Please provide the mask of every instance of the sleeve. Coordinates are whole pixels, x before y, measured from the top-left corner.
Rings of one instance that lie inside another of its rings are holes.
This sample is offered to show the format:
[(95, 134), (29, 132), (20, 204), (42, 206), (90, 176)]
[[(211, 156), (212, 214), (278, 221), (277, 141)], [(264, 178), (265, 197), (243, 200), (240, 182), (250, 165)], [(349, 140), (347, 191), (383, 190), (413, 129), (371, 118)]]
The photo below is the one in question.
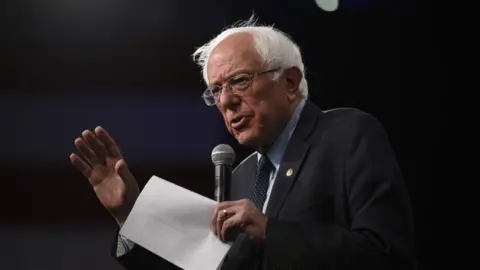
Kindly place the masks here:
[(118, 235), (117, 247), (117, 251), (116, 253), (117, 257), (125, 255), (128, 252), (132, 249), (134, 248), (135, 244), (134, 242), (128, 239), (121, 235)]
[(334, 223), (299, 223), (270, 219), (267, 224), (266, 251), (266, 262), (274, 267), (287, 266), (292, 269), (412, 269), (417, 269), (414, 251), (413, 221), (408, 193), (386, 134), (381, 125), (374, 117), (367, 114), (354, 124), (356, 130), (347, 145), (349, 150), (345, 157), (344, 182), (350, 226), (346, 228)]
[(129, 270), (137, 269), (148, 270), (182, 270), (176, 266), (168, 261), (160, 257), (128, 239), (127, 239), (120, 235), (117, 230), (114, 242), (111, 249), (110, 254), (124, 269)]

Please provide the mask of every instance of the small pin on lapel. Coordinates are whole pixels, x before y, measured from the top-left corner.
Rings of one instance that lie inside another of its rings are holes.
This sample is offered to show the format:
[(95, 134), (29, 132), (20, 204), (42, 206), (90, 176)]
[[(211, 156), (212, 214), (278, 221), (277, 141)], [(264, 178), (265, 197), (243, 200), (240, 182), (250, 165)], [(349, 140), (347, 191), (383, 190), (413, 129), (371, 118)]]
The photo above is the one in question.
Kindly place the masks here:
[(293, 168), (292, 170), (291, 168), (287, 170), (286, 174), (287, 176), (291, 176), (293, 173)]

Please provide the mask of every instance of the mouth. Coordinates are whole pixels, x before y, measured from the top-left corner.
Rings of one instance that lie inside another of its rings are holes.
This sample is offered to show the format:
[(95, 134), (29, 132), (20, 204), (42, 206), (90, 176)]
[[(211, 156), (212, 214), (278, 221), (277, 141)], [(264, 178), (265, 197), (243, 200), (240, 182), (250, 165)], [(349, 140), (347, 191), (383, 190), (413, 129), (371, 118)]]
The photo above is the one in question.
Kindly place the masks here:
[(237, 130), (240, 129), (244, 128), (248, 123), (250, 119), (249, 117), (245, 116), (239, 116), (232, 119), (231, 124), (232, 128)]

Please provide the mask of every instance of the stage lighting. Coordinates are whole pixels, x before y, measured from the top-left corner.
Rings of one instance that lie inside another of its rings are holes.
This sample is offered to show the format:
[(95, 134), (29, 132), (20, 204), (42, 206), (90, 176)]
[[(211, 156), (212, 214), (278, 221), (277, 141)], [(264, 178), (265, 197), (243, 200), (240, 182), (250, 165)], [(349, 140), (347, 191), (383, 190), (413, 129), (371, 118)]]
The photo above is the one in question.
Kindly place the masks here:
[(319, 8), (320, 8), (325, 11), (331, 12), (336, 10), (337, 9), (339, 4), (339, 0), (315, 0), (315, 2)]

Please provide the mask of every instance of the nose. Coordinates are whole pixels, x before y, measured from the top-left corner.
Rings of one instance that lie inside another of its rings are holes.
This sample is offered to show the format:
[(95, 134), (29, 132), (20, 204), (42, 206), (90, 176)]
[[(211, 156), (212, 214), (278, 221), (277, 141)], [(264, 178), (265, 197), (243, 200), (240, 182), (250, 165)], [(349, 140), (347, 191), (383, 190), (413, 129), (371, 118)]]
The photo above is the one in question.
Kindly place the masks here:
[(230, 108), (237, 106), (240, 104), (241, 100), (242, 99), (238, 96), (232, 93), (232, 92), (228, 87), (224, 87), (221, 92), (220, 95), (219, 100), (219, 104), (221, 107)]

